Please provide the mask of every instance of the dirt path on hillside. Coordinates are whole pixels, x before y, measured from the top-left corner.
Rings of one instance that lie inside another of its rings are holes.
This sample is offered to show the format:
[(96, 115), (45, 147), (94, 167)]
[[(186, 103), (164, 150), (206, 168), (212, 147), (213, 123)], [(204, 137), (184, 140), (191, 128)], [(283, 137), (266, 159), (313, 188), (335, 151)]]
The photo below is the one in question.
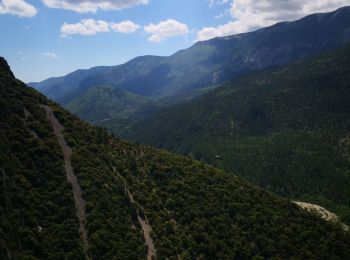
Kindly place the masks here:
[(151, 237), (150, 233), (152, 229), (148, 222), (147, 217), (144, 221), (140, 216), (138, 216), (138, 220), (140, 224), (143, 231), (145, 240), (148, 248), (148, 252), (147, 259), (150, 260), (155, 256), (155, 250), (152, 237)]
[(48, 106), (41, 106), (46, 110), (47, 117), (53, 127), (54, 133), (62, 150), (64, 157), (64, 169), (65, 169), (68, 182), (71, 184), (72, 188), (77, 217), (79, 221), (80, 231), (83, 241), (83, 246), (86, 259), (90, 259), (88, 252), (89, 247), (87, 233), (85, 226), (87, 222), (86, 220), (85, 203), (84, 199), (82, 197), (82, 192), (77, 178), (74, 173), (73, 168), (71, 162), (72, 151), (66, 142), (64, 136), (62, 132), (64, 128), (57, 119), (53, 113), (52, 109)]
[[(148, 251), (147, 259), (150, 260), (156, 255), (156, 251), (154, 245), (153, 240), (150, 234), (150, 233), (152, 229), (148, 222), (147, 218), (143, 219), (140, 217), (138, 209), (136, 209), (137, 215), (138, 220), (141, 226), (141, 228), (144, 234), (144, 238), (147, 245)], [(125, 190), (128, 195), (129, 198), (131, 203), (133, 203), (137, 204), (139, 203), (135, 202), (133, 196), (130, 192), (126, 186), (125, 185)], [(122, 176), (121, 177), (124, 179)]]

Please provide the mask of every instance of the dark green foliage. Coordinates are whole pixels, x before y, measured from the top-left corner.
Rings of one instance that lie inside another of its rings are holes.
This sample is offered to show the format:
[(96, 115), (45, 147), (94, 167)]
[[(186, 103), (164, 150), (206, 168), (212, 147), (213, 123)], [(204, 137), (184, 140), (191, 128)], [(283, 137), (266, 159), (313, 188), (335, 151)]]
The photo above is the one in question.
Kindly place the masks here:
[[(347, 245), (349, 238), (342, 238), (344, 234), (339, 228), (334, 234), (333, 227), (316, 217), (305, 213), (294, 205), (289, 203), (253, 186), (238, 178), (184, 157), (174, 155), (148, 147), (138, 146), (115, 140), (110, 140), (109, 145), (100, 147), (98, 153), (94, 144), (80, 145), (76, 152), (82, 155), (76, 163), (80, 165), (87, 165), (89, 161), (94, 161), (89, 155), (94, 150), (94, 156), (100, 165), (110, 169), (109, 173), (115, 176), (121, 175), (127, 180), (127, 184), (135, 199), (143, 208), (141, 214), (147, 217), (153, 229), (152, 234), (159, 259), (172, 258), (179, 256), (189, 259), (202, 258), (207, 259), (238, 258), (249, 259), (253, 257), (308, 258), (336, 257), (333, 252), (340, 256), (348, 250)], [(110, 183), (121, 182), (120, 178), (110, 177)], [(324, 234), (330, 235), (337, 243), (333, 244)], [(98, 175), (93, 175), (95, 180), (101, 176), (102, 171), (98, 169)], [(80, 173), (83, 179), (88, 170)], [(104, 209), (113, 205), (104, 205), (100, 210)], [(138, 226), (134, 216), (134, 225)]]
[(84, 259), (72, 194), (72, 189), (67, 181), (63, 166), (62, 152), (58, 145), (51, 126), (41, 105), (45, 104), (56, 107), (55, 113), (67, 126), (67, 132), (74, 127), (79, 136), (67, 136), (67, 141), (73, 148), (82, 143), (94, 145), (94, 149), (89, 150), (88, 154), (80, 154), (74, 153), (73, 162), (74, 168), (81, 184), (86, 204), (88, 222), (87, 226), (90, 244), (89, 253), (95, 259), (124, 259), (129, 255), (131, 260), (143, 258), (146, 253), (140, 228), (132, 228), (131, 211), (133, 210), (124, 191), (124, 186), (96, 156), (95, 151), (103, 152), (98, 145), (103, 146), (108, 143), (109, 135), (105, 129), (92, 127), (65, 112), (54, 104), (47, 101), (44, 97), (13, 78), (9, 71), (0, 71), (0, 109), (1, 113), (0, 128), (0, 164), (1, 190), (0, 227), (1, 231), (0, 244), (0, 259), (9, 259)]
[(91, 88), (77, 97), (73, 101), (63, 104), (71, 112), (76, 114), (86, 121), (103, 126), (105, 126), (117, 133), (127, 127), (133, 122), (140, 118), (143, 118), (153, 113), (158, 108), (156, 103), (147, 98), (123, 91), (110, 85), (100, 86)]
[(126, 136), (135, 141), (147, 143), (181, 153), (190, 155), (195, 158), (240, 175), (267, 189), (280, 195), (321, 204), (339, 214), (346, 223), (350, 224), (350, 107), (350, 47), (313, 59), (274, 69), (248, 75), (235, 80), (216, 90), (185, 104), (178, 105), (159, 112), (146, 121), (141, 122), (129, 130)]
[[(87, 228), (90, 247), (89, 252), (93, 259), (145, 259), (147, 252), (137, 214), (143, 219), (147, 218), (152, 227), (152, 234), (158, 259), (234, 259), (290, 258), (301, 259), (350, 259), (350, 236), (338, 227), (300, 209), (295, 205), (236, 177), (188, 158), (145, 146), (131, 144), (112, 137), (105, 129), (89, 125), (44, 98), (11, 77), (9, 73), (0, 71), (0, 89), (1, 119), (0, 123), (2, 182), (0, 226), (1, 230), (0, 245), (1, 258), (28, 259), (82, 259), (83, 255), (71, 191), (65, 177), (61, 152), (40, 103), (53, 107), (56, 118), (65, 126), (64, 135), (73, 152), (72, 164), (79, 181), (86, 204)], [(126, 189), (133, 194), (135, 202), (129, 200)], [(38, 225), (43, 228), (39, 233)], [(24, 107), (31, 113), (24, 112)]]
[[(78, 259), (83, 257), (71, 190), (66, 180), (61, 152), (53, 135), (52, 129), (40, 104), (47, 104), (46, 99), (20, 82), (14, 79), (8, 71), (0, 70), (0, 175), (1, 181), (0, 206), (0, 228), (1, 232), (0, 243), (0, 259), (23, 259), (33, 257), (44, 259)], [(28, 111), (26, 116), (24, 110)]]

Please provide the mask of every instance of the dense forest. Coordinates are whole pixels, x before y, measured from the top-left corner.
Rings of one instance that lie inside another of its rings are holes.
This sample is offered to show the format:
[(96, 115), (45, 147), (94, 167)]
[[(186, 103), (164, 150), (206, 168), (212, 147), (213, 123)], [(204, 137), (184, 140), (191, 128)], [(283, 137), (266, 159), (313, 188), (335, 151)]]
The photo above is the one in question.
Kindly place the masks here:
[(157, 110), (159, 105), (155, 102), (145, 97), (121, 90), (112, 85), (104, 85), (91, 88), (85, 92), (77, 94), (76, 98), (70, 102), (65, 103), (65, 107), (71, 112), (77, 115), (82, 119), (92, 123), (104, 126), (110, 129), (124, 130), (133, 123), (142, 118), (149, 116)]
[[(151, 229), (150, 236), (158, 259), (216, 259), (220, 258), (259, 259), (270, 258), (345, 259), (350, 258), (350, 235), (337, 226), (299, 208), (288, 200), (280, 198), (237, 177), (189, 158), (146, 146), (128, 143), (110, 135), (105, 129), (88, 125), (14, 78), (5, 61), (1, 58), (0, 75), (0, 167), (1, 171), (0, 218), (0, 259), (142, 259), (149, 255), (149, 243), (145, 244), (145, 231), (143, 224), (147, 222)], [(72, 149), (72, 166), (79, 182), (86, 205), (86, 225), (89, 247), (85, 257), (74, 205), (72, 189), (65, 177), (63, 155), (42, 104), (54, 110), (54, 116), (64, 127), (64, 138)]]
[(285, 197), (319, 204), (338, 213), (344, 222), (350, 224), (350, 83), (350, 46), (327, 54), (288, 65), (250, 74), (237, 79), (211, 92), (189, 102), (170, 107), (157, 113), (149, 119), (142, 121), (126, 132), (124, 136), (134, 141), (149, 144), (187, 155), (243, 177), (266, 189)]

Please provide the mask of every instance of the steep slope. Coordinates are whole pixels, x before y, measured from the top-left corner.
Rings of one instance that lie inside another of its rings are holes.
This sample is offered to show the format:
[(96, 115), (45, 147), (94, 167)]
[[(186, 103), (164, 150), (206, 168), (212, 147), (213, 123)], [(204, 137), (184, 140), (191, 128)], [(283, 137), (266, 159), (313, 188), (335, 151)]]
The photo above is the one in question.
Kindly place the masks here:
[[(144, 146), (130, 144), (111, 137), (102, 129), (86, 124), (15, 79), (9, 70), (5, 61), (0, 58), (0, 134), (1, 138), (0, 162), (2, 174), (0, 201), (1, 201), (0, 227), (2, 231), (0, 239), (0, 259), (19, 259), (23, 258), (42, 259), (86, 259), (141, 259), (155, 254), (157, 258), (207, 259), (224, 258), (250, 259), (254, 257), (263, 258), (318, 258), (346, 259), (350, 257), (350, 236), (338, 227), (300, 209), (292, 203), (262, 190), (236, 177), (188, 158)], [(85, 203), (86, 217), (85, 223), (89, 249), (84, 257), (82, 238), (79, 234), (79, 222), (74, 209), (74, 187), (67, 181), (64, 170), (66, 160), (64, 152), (68, 146), (71, 151), (70, 161)]]
[(44, 111), (39, 104), (48, 102), (43, 96), (28, 88), (22, 83), (15, 80), (5, 61), (0, 57), (0, 166), (1, 177), (0, 214), (1, 221), (0, 254), (0, 259), (23, 259), (32, 255), (42, 259), (57, 258), (83, 258), (83, 248), (79, 239), (78, 224), (76, 220), (73, 198), (69, 185), (66, 181), (63, 167), (63, 157)]
[(39, 83), (30, 83), (29, 85), (34, 87), (46, 95), (62, 104), (66, 104), (76, 98), (78, 94), (85, 91), (89, 88), (95, 86), (110, 84), (126, 91), (153, 98), (174, 97), (179, 96), (183, 98), (197, 94), (200, 89), (215, 86), (244, 73), (255, 70), (283, 64), (308, 56), (338, 47), (350, 39), (350, 7), (345, 7), (334, 12), (323, 14), (314, 14), (297, 21), (281, 23), (253, 32), (199, 42), (190, 48), (176, 53), (168, 57), (145, 56), (136, 58), (122, 65), (109, 67), (96, 67), (89, 70), (80, 70), (63, 77), (49, 79)]
[(64, 167), (66, 174), (68, 182), (71, 184), (76, 212), (79, 222), (80, 231), (82, 238), (83, 245), (85, 257), (87, 259), (89, 259), (89, 255), (88, 253), (89, 247), (86, 228), (85, 226), (86, 222), (86, 215), (85, 202), (82, 196), (82, 192), (77, 178), (74, 172), (71, 161), (72, 153), (72, 149), (68, 146), (64, 136), (62, 132), (64, 128), (59, 122), (54, 115), (52, 109), (46, 105), (42, 105), (46, 112), (47, 117), (53, 128), (53, 130), (63, 154), (64, 162)]
[(350, 46), (327, 55), (275, 69), (247, 75), (190, 102), (163, 110), (130, 129), (125, 136), (137, 142), (146, 143), (173, 151), (191, 155), (195, 158), (243, 176), (261, 186), (281, 195), (318, 204), (335, 211), (346, 223), (350, 224), (350, 102)]

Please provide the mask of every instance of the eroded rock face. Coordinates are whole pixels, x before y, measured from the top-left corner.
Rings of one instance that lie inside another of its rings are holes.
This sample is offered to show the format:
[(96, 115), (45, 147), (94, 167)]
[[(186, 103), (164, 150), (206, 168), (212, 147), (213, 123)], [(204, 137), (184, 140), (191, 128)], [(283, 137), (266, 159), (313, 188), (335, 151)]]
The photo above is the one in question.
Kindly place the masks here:
[(297, 201), (291, 201), (296, 204), (301, 208), (309, 212), (312, 212), (318, 215), (323, 219), (327, 220), (327, 221), (339, 223), (339, 224), (343, 230), (348, 232), (349, 230), (349, 226), (341, 222), (340, 223), (339, 217), (335, 214), (320, 206), (315, 204), (308, 203)]

